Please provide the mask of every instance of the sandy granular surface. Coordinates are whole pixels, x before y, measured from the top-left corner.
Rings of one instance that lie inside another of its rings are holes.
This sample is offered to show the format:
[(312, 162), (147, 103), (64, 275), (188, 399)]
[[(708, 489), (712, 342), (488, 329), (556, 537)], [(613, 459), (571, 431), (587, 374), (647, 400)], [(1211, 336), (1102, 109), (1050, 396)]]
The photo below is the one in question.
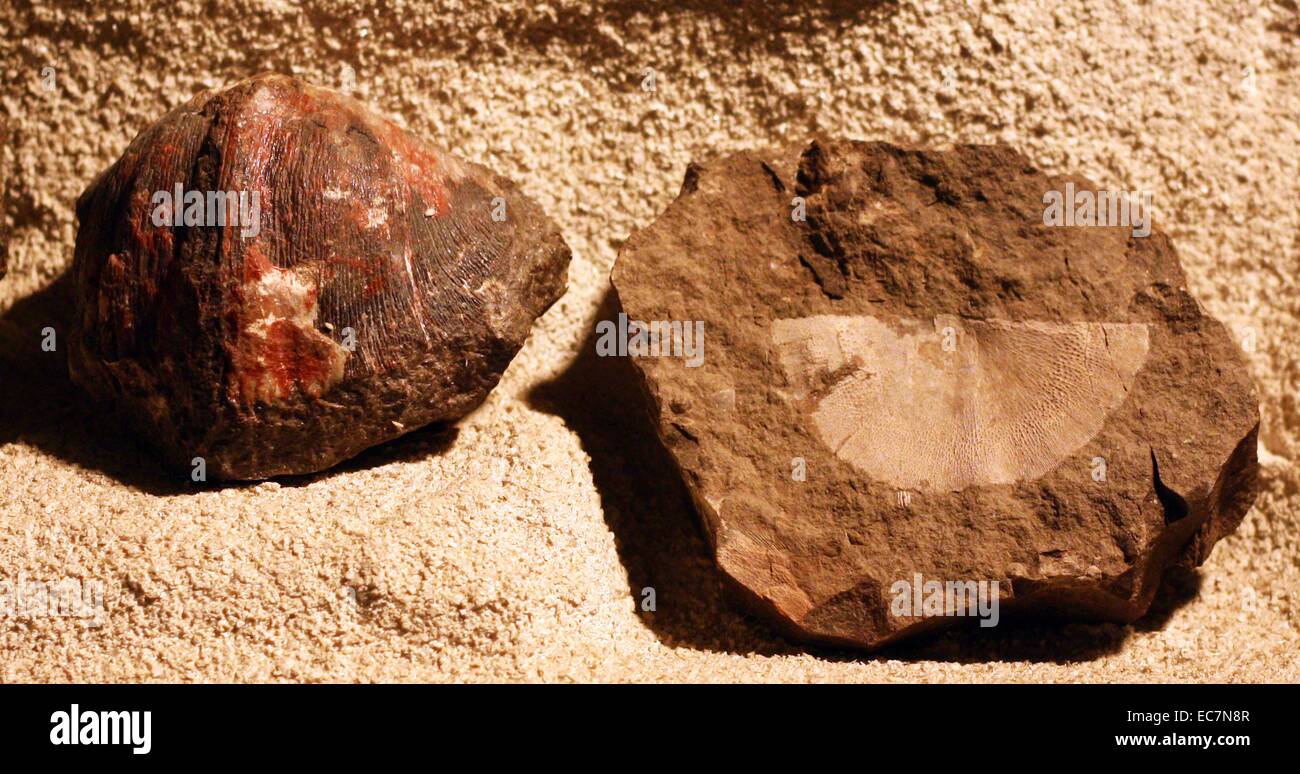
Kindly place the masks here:
[[(1294, 681), (1300, 678), (1300, 403), (1300, 27), (1295, 0), (1127, 3), (987, 2), (735, 4), (714, 0), (672, 0), (647, 13), (638, 2), (387, 3), (382, 15), (337, 2), (194, 3), (37, 4), (0, 0), (6, 223), (12, 227), (10, 274), (0, 288), (0, 580), (99, 582), (105, 590), (101, 626), (73, 617), (0, 617), (0, 681), (536, 680), (889, 681)], [(801, 139), (815, 131), (900, 142), (1012, 142), (1048, 170), (1081, 172), (1109, 188), (1153, 191), (1158, 225), (1176, 240), (1195, 295), (1241, 335), (1263, 395), (1263, 494), (1238, 533), (1217, 547), (1199, 576), (1173, 578), (1152, 615), (1135, 626), (1005, 624), (988, 634), (961, 632), (873, 657), (793, 647), (735, 609), (720, 588), (684, 493), (629, 395), (625, 362), (592, 357), (582, 347), (608, 293), (608, 274), (620, 244), (674, 198), (688, 160), (718, 152)], [(421, 431), (323, 475), (253, 485), (195, 488), (77, 401), (54, 354), (40, 351), (41, 328), (61, 325), (57, 278), (72, 260), (75, 197), (145, 124), (194, 92), (264, 70), (289, 71), (324, 85), (341, 86), (425, 136), (515, 179), (557, 219), (575, 253), (568, 294), (545, 316), (489, 401), (455, 429)], [(655, 588), (656, 611), (638, 611), (645, 587)]]

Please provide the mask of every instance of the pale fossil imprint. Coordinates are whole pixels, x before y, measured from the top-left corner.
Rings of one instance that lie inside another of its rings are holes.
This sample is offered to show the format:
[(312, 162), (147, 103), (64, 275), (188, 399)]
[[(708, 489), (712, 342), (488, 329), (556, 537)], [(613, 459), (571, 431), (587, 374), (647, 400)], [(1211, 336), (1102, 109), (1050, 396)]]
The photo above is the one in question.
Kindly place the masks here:
[(1122, 403), (1147, 356), (1149, 343), (1147, 325), (1123, 323), (972, 320), (942, 315), (931, 320), (884, 321), (870, 316), (821, 315), (773, 321), (771, 337), (794, 394), (786, 396), (809, 407), (818, 436), (836, 455), (870, 477), (898, 487), (928, 491), (952, 491), (975, 485), (1008, 484), (1047, 473), (1099, 432), (1107, 416)]

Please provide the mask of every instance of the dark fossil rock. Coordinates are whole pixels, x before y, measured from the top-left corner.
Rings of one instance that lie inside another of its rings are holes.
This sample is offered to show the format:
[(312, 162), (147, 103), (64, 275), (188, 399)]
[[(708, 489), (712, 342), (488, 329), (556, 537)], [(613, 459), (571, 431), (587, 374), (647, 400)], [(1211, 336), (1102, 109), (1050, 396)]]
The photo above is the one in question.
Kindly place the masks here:
[(649, 227), (631, 236), (616, 262), (613, 280), (623, 312), (636, 321), (702, 321), (710, 343), (698, 368), (672, 356), (635, 358), (661, 440), (685, 477), (722, 572), (752, 605), (797, 638), (871, 648), (960, 621), (955, 609), (914, 605), (940, 583), (946, 603), (950, 584), (995, 583), (1001, 611), (1132, 622), (1147, 610), (1165, 568), (1201, 564), (1217, 541), (1235, 529), (1256, 497), (1258, 403), (1244, 360), (1227, 331), (1191, 298), (1173, 246), (1158, 230), (1143, 238), (1127, 227), (1046, 226), (1043, 197), (1050, 191), (1096, 189), (1084, 179), (1047, 176), (1011, 148), (965, 146), (942, 152), (821, 139), (800, 149), (739, 154), (690, 170), (679, 198)]
[(433, 422), (455, 420), (482, 402), (527, 337), (532, 324), (563, 292), (570, 253), (554, 223), (510, 181), (423, 142), (343, 95), (279, 75), (262, 75), (214, 92), (202, 92), (139, 134), (121, 157), (81, 195), (73, 280), (76, 308), (69, 362), (72, 377), (95, 398), (114, 403), (172, 464), (187, 467), (200, 456), (212, 478), (249, 479), (322, 470), (369, 447)]

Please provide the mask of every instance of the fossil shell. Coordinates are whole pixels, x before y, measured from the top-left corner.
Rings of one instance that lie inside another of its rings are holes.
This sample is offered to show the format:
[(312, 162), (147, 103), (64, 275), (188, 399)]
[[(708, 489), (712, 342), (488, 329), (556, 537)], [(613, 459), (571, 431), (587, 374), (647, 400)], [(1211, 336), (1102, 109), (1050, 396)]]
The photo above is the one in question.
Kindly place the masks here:
[[(1107, 416), (1124, 400), (1148, 352), (1148, 329), (1143, 323), (972, 321), (941, 315), (928, 324), (904, 319), (890, 325), (870, 316), (816, 316), (773, 322), (773, 339), (789, 382), (803, 386), (813, 374), (836, 374), (833, 386), (821, 388), (812, 417), (820, 438), (841, 458), (873, 479), (909, 490), (959, 491), (974, 485), (1010, 484), (1044, 475), (1099, 432)], [(794, 392), (801, 399), (814, 390), (811, 384)]]
[[(1257, 494), (1258, 401), (1242, 355), (1223, 325), (1206, 315), (1190, 294), (1174, 249), (1161, 231), (1139, 236), (1126, 227), (1058, 227), (1045, 224), (1044, 196), (1067, 187), (1096, 188), (1085, 179), (1047, 176), (1009, 147), (959, 146), (947, 152), (821, 138), (802, 147), (732, 155), (689, 169), (680, 195), (654, 223), (630, 236), (612, 272), (622, 314), (651, 328), (698, 326), (707, 342), (695, 363), (670, 355), (634, 357), (657, 433), (691, 492), (720, 571), (753, 607), (798, 639), (873, 648), (958, 623), (971, 611), (946, 608), (948, 590), (981, 589), (1006, 612), (1131, 622), (1147, 612), (1165, 568), (1201, 564), (1217, 541), (1237, 527)], [(933, 583), (945, 593), (912, 605)]]
[(77, 308), (69, 360), (72, 377), (94, 397), (115, 403), (173, 464), (188, 467), (201, 456), (211, 478), (250, 479), (321, 470), (385, 440), (436, 421), (454, 420), (481, 403), (525, 340), (533, 323), (563, 292), (570, 253), (554, 223), (509, 181), (420, 140), (343, 95), (279, 75), (260, 75), (215, 92), (205, 90), (140, 133), (121, 157), (81, 195), (73, 283)]

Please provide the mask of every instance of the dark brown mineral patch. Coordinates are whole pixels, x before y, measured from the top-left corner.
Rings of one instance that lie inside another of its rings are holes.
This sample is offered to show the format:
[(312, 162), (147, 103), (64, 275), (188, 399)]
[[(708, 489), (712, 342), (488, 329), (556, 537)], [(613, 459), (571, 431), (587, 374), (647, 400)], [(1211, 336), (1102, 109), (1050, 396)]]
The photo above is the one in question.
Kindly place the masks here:
[(203, 92), (140, 133), (121, 157), (81, 195), (73, 281), (77, 311), (70, 351), (70, 373), (93, 397), (116, 404), (170, 462), (188, 468), (200, 457), (212, 478), (249, 479), (322, 470), (369, 447), (433, 422), (458, 419), (484, 400), (528, 335), (532, 324), (563, 292), (570, 253), (554, 223), (510, 181), (421, 141), (347, 97), (281, 75), (262, 75), (215, 92)]
[[(977, 616), (986, 625), (1007, 614), (1037, 613), (1089, 620), (1133, 621), (1147, 610), (1165, 568), (1203, 563), (1215, 543), (1236, 528), (1256, 496), (1258, 402), (1242, 356), (1222, 325), (1206, 315), (1189, 293), (1175, 251), (1164, 234), (1144, 228), (1140, 196), (1109, 200), (1085, 179), (1048, 176), (1009, 148), (964, 146), (942, 153), (872, 143), (819, 140), (802, 149), (735, 155), (692, 171), (678, 199), (650, 226), (628, 239), (612, 276), (629, 327), (641, 337), (701, 325), (707, 345), (693, 364), (669, 346), (631, 345), (660, 437), (685, 477), (722, 572), (751, 604), (797, 638), (871, 648)], [(1047, 214), (1049, 204), (1068, 193), (1081, 209), (1085, 190), (1094, 198), (1094, 213)]]

